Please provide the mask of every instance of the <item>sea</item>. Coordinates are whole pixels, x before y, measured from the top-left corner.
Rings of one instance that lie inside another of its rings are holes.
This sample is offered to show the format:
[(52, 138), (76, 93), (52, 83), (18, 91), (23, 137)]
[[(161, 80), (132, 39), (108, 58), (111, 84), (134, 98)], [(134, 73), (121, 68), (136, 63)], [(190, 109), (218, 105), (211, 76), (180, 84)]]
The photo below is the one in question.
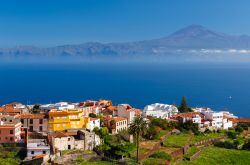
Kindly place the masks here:
[(109, 99), (113, 101), (113, 104), (127, 103), (135, 107), (143, 109), (146, 105), (154, 103), (162, 103), (179, 105), (182, 97), (186, 95), (189, 106), (196, 107), (209, 107), (216, 111), (224, 110), (229, 111), (240, 117), (250, 117), (250, 64), (196, 63), (179, 63), (175, 64), (171, 63), (115, 63), (108, 63), (38, 63), (0, 63), (0, 103), (1, 105), (13, 102), (20, 102), (24, 104), (38, 104), (53, 103), (61, 101), (76, 102), (87, 100)]

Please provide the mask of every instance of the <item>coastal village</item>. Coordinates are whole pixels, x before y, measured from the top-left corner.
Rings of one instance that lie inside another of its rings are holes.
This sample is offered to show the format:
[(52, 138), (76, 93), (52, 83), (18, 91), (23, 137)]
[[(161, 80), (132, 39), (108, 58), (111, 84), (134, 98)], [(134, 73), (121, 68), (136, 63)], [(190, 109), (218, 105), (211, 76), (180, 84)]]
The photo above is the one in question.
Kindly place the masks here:
[[(186, 132), (185, 134), (194, 139), (196, 132), (206, 133), (210, 132), (216, 134), (221, 135), (223, 131), (233, 130), (240, 124), (250, 125), (250, 119), (244, 118), (239, 118), (230, 112), (226, 111), (220, 111), (216, 112), (209, 108), (199, 107), (194, 107), (184, 111), (175, 105), (162, 104), (158, 103), (147, 105), (142, 109), (135, 108), (128, 104), (123, 104), (113, 105), (112, 100), (89, 100), (75, 103), (69, 102), (60, 102), (52, 104), (44, 104), (26, 105), (16, 102), (0, 106), (0, 116), (1, 120), (0, 127), (0, 142), (2, 146), (14, 150), (21, 151), (23, 158), (21, 163), (26, 164), (70, 164), (103, 160), (114, 163), (124, 162), (129, 159), (136, 160), (136, 148), (130, 153), (125, 149), (132, 144), (136, 144), (140, 150), (137, 154), (137, 160), (141, 161), (155, 154), (155, 149), (159, 150), (164, 149), (169, 155), (176, 156), (180, 152), (182, 160), (186, 149), (182, 147), (180, 151), (169, 145), (172, 142), (166, 142), (169, 136), (182, 136)], [(129, 132), (130, 128), (134, 126), (134, 121), (139, 118), (144, 120), (149, 130), (139, 139), (138, 134)], [(109, 137), (118, 137), (114, 142), (109, 143), (109, 146), (104, 146)], [(119, 145), (124, 145), (120, 148), (112, 149), (112, 143), (118, 142)], [(223, 137), (222, 136), (207, 138), (210, 143)], [(203, 141), (195, 141), (194, 146), (198, 143), (207, 142), (205, 137)], [(166, 159), (163, 164), (169, 164), (172, 162)], [(192, 125), (188, 131), (186, 122)], [(244, 131), (248, 133), (250, 132), (247, 126)], [(119, 135), (122, 140), (117, 141)], [(179, 144), (176, 140), (173, 145)], [(194, 126), (197, 130), (192, 132)], [(148, 148), (144, 146), (150, 144)], [(181, 158), (177, 156), (176, 160)], [(124, 164), (129, 164), (128, 161)], [(150, 164), (156, 164), (151, 162)]]

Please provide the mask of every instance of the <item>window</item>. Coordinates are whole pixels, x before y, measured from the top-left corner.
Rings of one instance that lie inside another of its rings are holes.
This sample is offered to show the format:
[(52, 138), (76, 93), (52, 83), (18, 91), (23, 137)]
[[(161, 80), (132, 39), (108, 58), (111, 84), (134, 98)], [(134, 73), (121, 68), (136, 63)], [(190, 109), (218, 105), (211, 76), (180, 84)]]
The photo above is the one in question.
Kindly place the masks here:
[(68, 149), (71, 149), (71, 145), (68, 145)]
[(53, 119), (52, 115), (50, 118), (51, 119)]
[(13, 137), (10, 137), (10, 141), (13, 141)]
[(29, 132), (30, 130), (32, 133), (33, 129), (33, 126), (30, 126), (29, 128)]
[(42, 131), (43, 131), (43, 127), (41, 126), (39, 126), (39, 130)]
[(33, 124), (33, 119), (30, 119), (30, 124)]
[(39, 122), (39, 124), (43, 124), (43, 119), (40, 119)]
[(34, 154), (34, 151), (31, 151), (31, 154)]
[(24, 119), (21, 119), (21, 123), (24, 124)]
[(12, 122), (12, 120), (8, 121), (11, 122)]
[(68, 141), (70, 141), (70, 138), (68, 138)]
[(1, 131), (0, 129), (0, 133), (1, 135)]
[(46, 154), (46, 151), (43, 151), (43, 154)]
[(13, 134), (13, 130), (10, 130), (10, 134)]

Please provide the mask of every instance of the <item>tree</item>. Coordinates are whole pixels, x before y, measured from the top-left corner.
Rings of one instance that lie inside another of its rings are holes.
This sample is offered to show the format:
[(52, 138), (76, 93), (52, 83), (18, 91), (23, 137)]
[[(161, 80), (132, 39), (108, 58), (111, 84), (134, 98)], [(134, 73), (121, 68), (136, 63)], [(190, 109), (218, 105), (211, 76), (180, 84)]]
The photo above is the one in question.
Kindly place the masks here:
[(239, 133), (241, 133), (245, 130), (244, 129), (241, 125), (237, 125), (235, 128), (235, 131)]
[(191, 131), (196, 135), (197, 135), (201, 132), (199, 132), (199, 128), (197, 123), (193, 123), (190, 119), (189, 121), (187, 121), (184, 123), (179, 123), (177, 127), (179, 130), (186, 130)]
[(157, 126), (153, 126), (155, 125), (150, 124), (145, 135), (145, 138), (150, 140), (154, 139), (159, 132), (157, 128), (160, 128)]
[(237, 137), (237, 132), (229, 131), (227, 133), (227, 137), (231, 139), (236, 139)]
[(139, 161), (139, 140), (140, 136), (144, 135), (146, 131), (147, 127), (147, 124), (145, 120), (141, 117), (136, 117), (131, 124), (129, 128), (129, 133), (134, 135), (136, 140), (137, 158), (136, 156), (136, 160), (138, 164)]
[(100, 129), (97, 127), (96, 127), (92, 130), (96, 133), (95, 134), (99, 135), (100, 139), (102, 140), (102, 144), (104, 144), (105, 137), (110, 134), (109, 133), (109, 132), (107, 127), (100, 128)]
[(180, 113), (190, 112), (194, 111), (188, 106), (187, 100), (185, 96), (183, 96), (182, 99), (181, 104), (178, 108), (178, 109)]
[(89, 113), (89, 117), (96, 118), (97, 116), (97, 115), (93, 113)]
[(40, 105), (39, 104), (35, 104), (31, 110), (29, 111), (32, 113), (39, 113), (40, 111)]

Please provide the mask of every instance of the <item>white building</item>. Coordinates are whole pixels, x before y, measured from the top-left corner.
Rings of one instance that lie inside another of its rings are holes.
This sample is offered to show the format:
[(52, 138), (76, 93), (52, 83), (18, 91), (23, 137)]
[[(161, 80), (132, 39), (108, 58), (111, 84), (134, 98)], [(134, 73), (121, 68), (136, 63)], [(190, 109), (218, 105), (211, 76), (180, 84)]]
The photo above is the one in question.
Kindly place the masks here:
[(45, 154), (50, 155), (50, 145), (48, 144), (47, 143), (46, 139), (29, 139), (27, 143), (27, 159), (31, 159), (36, 156), (43, 155)]
[(224, 114), (224, 112), (216, 112), (211, 111), (207, 112), (200, 112), (205, 115), (205, 120), (211, 120), (211, 124), (212, 128), (217, 129), (227, 129), (233, 127), (233, 125), (232, 121), (228, 120), (228, 119)]
[(54, 104), (42, 104), (44, 105), (40, 105), (39, 108), (41, 112), (43, 112), (47, 113), (51, 110), (56, 108), (55, 107)]
[(212, 112), (212, 109), (207, 107), (195, 107), (197, 108), (193, 108), (191, 109), (195, 112), (202, 112), (200, 113), (205, 112)]
[(100, 119), (98, 118), (89, 118), (88, 122), (86, 126), (86, 130), (87, 129), (91, 131), (93, 131), (93, 130), (95, 127), (100, 128)]
[(176, 119), (180, 122), (184, 123), (188, 121), (192, 121), (193, 123), (197, 123), (199, 126), (200, 127), (202, 123), (203, 118), (204, 120), (204, 115), (202, 113), (198, 112), (189, 112), (185, 113), (180, 113), (175, 116)]
[(176, 106), (172, 105), (156, 103), (154, 104), (153, 104), (145, 106), (143, 113), (144, 116), (153, 116), (158, 118), (167, 119), (178, 113), (178, 110)]
[(67, 102), (59, 102), (54, 105), (56, 109), (60, 110), (64, 110), (69, 109), (67, 110), (74, 109), (76, 108), (76, 105), (74, 104), (70, 104)]

